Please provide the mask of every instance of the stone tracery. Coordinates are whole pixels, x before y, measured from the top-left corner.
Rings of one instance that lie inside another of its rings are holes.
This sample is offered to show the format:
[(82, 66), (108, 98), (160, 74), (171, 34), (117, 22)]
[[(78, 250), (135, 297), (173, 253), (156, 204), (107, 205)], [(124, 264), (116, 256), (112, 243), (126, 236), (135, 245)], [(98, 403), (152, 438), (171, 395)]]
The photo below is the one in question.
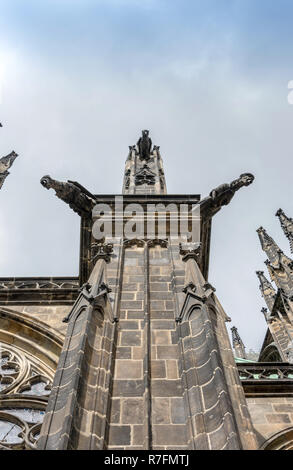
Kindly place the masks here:
[(40, 429), (51, 388), (52, 379), (54, 372), (39, 360), (17, 347), (0, 342), (0, 449), (23, 449), (34, 448)]

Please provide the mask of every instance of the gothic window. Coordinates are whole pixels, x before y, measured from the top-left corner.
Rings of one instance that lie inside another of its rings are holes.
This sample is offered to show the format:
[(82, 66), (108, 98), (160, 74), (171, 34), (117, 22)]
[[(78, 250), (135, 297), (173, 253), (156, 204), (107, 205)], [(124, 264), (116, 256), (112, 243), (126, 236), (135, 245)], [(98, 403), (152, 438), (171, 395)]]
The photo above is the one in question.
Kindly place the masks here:
[(49, 367), (40, 360), (36, 358), (17, 347), (0, 343), (0, 449), (26, 449), (35, 448), (35, 444), (39, 436), (41, 425), (43, 420), (54, 373)]

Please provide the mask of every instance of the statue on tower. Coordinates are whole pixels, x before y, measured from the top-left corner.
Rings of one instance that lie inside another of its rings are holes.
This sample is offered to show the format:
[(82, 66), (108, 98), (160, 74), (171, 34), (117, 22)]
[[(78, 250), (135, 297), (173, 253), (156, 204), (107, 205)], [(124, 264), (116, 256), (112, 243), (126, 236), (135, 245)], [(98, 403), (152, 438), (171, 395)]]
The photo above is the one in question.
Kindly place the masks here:
[(150, 137), (149, 136), (149, 130), (143, 130), (142, 133), (142, 138), (141, 136), (137, 143), (140, 159), (148, 161), (151, 157), (152, 141)]

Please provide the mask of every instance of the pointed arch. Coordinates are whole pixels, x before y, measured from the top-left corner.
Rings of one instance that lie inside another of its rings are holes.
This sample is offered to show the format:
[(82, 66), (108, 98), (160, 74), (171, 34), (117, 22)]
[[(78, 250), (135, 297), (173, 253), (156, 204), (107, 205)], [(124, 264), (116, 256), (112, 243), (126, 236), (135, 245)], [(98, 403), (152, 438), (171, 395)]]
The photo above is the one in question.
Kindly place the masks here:
[(277, 433), (272, 436), (267, 440), (264, 442), (260, 449), (263, 450), (293, 450), (293, 427), (289, 427)]

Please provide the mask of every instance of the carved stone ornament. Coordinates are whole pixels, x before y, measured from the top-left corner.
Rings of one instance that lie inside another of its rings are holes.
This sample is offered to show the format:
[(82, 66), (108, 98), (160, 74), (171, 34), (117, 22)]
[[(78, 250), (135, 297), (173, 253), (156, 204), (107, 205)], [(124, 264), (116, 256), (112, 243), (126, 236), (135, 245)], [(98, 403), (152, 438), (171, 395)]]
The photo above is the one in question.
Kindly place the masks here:
[(125, 173), (125, 189), (129, 189), (130, 183), (130, 177), (131, 171), (129, 168)]
[(135, 239), (130, 239), (124, 240), (123, 244), (125, 249), (128, 248), (135, 246), (140, 247), (144, 247), (145, 243), (146, 242), (142, 239), (133, 238)]
[(161, 246), (163, 248), (167, 248), (168, 244), (168, 240), (166, 239), (162, 239), (154, 238), (156, 239), (148, 240), (147, 244), (149, 248), (152, 248), (156, 246)]
[(104, 259), (108, 264), (111, 260), (111, 256), (110, 256), (113, 252), (113, 244), (109, 244), (101, 242), (102, 243), (93, 243), (91, 246), (91, 257), (92, 263), (94, 263), (98, 260), (100, 259)]
[(185, 293), (188, 293), (190, 291), (194, 293), (195, 293), (197, 289), (194, 283), (190, 282), (187, 286), (184, 287), (182, 291)]
[(130, 179), (131, 178), (127, 177), (125, 183), (125, 189), (127, 189), (128, 190), (130, 186)]
[(205, 291), (207, 291), (211, 290), (212, 292), (216, 292), (216, 290), (211, 284), (207, 282), (207, 283), (204, 284), (203, 287)]
[(155, 184), (156, 176), (150, 169), (147, 164), (145, 164), (142, 169), (138, 171), (135, 175), (135, 185), (137, 186), (146, 184), (147, 185), (153, 185)]
[(279, 209), (276, 214), (276, 215), (279, 219), (283, 230), (286, 237), (288, 238), (290, 246), (291, 253), (293, 253), (293, 219), (286, 216), (286, 215), (282, 209)]
[[(101, 305), (101, 301), (103, 303), (110, 292), (112, 292), (112, 289), (108, 287), (108, 285), (103, 282), (99, 285), (97, 295), (92, 295), (91, 291), (93, 286), (89, 283), (87, 281), (80, 289), (80, 294), (87, 303), (89, 305), (95, 308)], [(63, 320), (64, 323), (68, 323), (71, 319), (73, 315), (73, 311), (72, 309), (69, 313)]]
[(193, 260), (198, 261), (199, 256), (201, 247), (200, 244), (190, 243), (181, 243), (179, 244), (180, 252), (181, 256), (182, 254), (182, 260), (185, 262), (190, 259), (195, 259)]

